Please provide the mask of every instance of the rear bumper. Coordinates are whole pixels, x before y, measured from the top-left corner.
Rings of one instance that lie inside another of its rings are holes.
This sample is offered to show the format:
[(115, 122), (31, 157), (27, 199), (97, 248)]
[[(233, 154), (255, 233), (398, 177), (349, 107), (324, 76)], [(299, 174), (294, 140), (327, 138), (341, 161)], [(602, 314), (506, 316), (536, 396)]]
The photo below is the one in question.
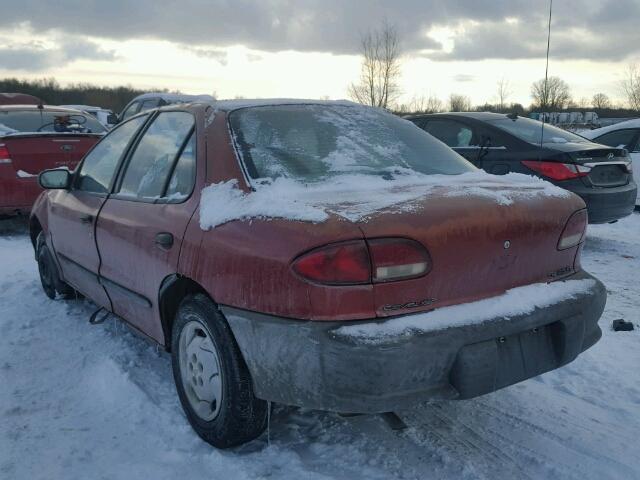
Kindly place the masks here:
[(593, 224), (611, 222), (629, 215), (633, 212), (637, 196), (637, 185), (633, 181), (624, 186), (609, 188), (572, 188), (571, 190), (582, 198), (585, 202), (588, 210), (589, 222)]
[(373, 320), (369, 322), (317, 322), (286, 319), (221, 306), (232, 329), (253, 378), (256, 395), (260, 398), (280, 403), (324, 410), (355, 413), (373, 413), (397, 410), (429, 398), (460, 399), (482, 395), (565, 365), (598, 341), (602, 333), (597, 324), (606, 303), (606, 291), (602, 283), (582, 271), (570, 279), (593, 279), (593, 287), (576, 298), (563, 301), (525, 315), (492, 318), (476, 324), (446, 328), (389, 338), (374, 344), (339, 334), (340, 327), (374, 322), (380, 324), (390, 320)]

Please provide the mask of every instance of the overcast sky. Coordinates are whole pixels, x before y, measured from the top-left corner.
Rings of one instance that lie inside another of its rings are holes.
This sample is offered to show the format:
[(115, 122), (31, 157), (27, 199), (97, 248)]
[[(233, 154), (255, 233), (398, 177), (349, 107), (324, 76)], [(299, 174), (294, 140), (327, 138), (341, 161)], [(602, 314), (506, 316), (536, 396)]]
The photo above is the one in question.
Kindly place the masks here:
[[(405, 55), (401, 85), (405, 98), (433, 94), (445, 99), (452, 92), (469, 95), (476, 104), (493, 100), (498, 79), (508, 79), (513, 93), (510, 100), (530, 104), (529, 84), (544, 76), (548, 0), (296, 0), (143, 0), (19, 1), (0, 0), (0, 77), (54, 77), (61, 82), (87, 82), (112, 85), (127, 84), (147, 89), (165, 87), (191, 93), (216, 93), (220, 97), (345, 97), (349, 83), (357, 80), (359, 69), (358, 48), (362, 33), (387, 21), (399, 30)], [(640, 0), (555, 0), (552, 30), (550, 74), (563, 77), (571, 86), (576, 99), (604, 91), (614, 98), (620, 97), (619, 83), (628, 64), (640, 58)]]

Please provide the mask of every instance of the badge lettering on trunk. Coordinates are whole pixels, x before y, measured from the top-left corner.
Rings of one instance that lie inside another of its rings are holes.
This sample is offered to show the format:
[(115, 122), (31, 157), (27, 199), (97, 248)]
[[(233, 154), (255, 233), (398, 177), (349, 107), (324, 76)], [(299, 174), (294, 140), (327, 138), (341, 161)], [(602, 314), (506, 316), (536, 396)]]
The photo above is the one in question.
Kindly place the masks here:
[(409, 302), (404, 304), (393, 304), (385, 305), (383, 308), (384, 311), (391, 311), (395, 310), (415, 308), (427, 306), (431, 305), (436, 302), (436, 299), (431, 298), (420, 301)]

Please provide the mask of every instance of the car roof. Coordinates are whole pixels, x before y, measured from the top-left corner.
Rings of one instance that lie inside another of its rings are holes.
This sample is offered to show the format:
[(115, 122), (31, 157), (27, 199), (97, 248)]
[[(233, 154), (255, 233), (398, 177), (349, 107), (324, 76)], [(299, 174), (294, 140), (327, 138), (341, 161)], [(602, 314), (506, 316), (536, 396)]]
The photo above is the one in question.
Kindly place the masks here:
[[(40, 107), (36, 105), (10, 105), (0, 105), (0, 111), (22, 111), (26, 110), (31, 111), (36, 111), (40, 110)], [(52, 112), (52, 111), (64, 113), (76, 114), (81, 113), (86, 113), (77, 109), (59, 106), (42, 105), (41, 107), (43, 111)]]
[(415, 114), (404, 117), (409, 119), (414, 118), (424, 118), (422, 117), (436, 118), (439, 116), (445, 117), (454, 116), (475, 119), (475, 120), (484, 121), (494, 120), (506, 118), (507, 114), (500, 113), (486, 112), (445, 112), (441, 113), (421, 114)]
[(214, 97), (210, 95), (198, 95), (180, 94), (161, 92), (150, 92), (148, 93), (142, 94), (134, 98), (130, 103), (134, 101), (152, 99), (159, 98), (168, 102), (184, 102), (186, 103), (196, 101), (215, 101)]
[(584, 132), (582, 135), (589, 139), (593, 139), (607, 133), (612, 132), (617, 130), (633, 128), (640, 128), (640, 118), (635, 118), (637, 119), (633, 119), (617, 123), (604, 127)]

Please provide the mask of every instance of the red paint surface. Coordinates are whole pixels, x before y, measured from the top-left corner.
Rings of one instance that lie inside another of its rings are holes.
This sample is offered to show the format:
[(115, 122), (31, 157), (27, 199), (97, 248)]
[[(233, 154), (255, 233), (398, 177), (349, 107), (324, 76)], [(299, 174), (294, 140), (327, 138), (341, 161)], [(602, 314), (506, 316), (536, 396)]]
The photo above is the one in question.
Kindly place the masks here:
[[(560, 252), (555, 247), (569, 215), (585, 206), (578, 197), (521, 199), (513, 205), (499, 205), (489, 198), (444, 196), (446, 189), (431, 195), (415, 211), (402, 213), (379, 213), (367, 222), (354, 223), (335, 216), (320, 224), (281, 220), (233, 221), (205, 232), (198, 226), (200, 193), (204, 185), (236, 178), (241, 188), (249, 191), (235, 154), (223, 112), (217, 112), (214, 121), (210, 120), (211, 106), (189, 106), (197, 118), (197, 178), (193, 196), (183, 204), (139, 203), (113, 198), (81, 202), (75, 192), (47, 191), (34, 207), (34, 214), (51, 234), (55, 250), (85, 265), (89, 269), (142, 295), (152, 301), (152, 308), (144, 310), (107, 285), (104, 292), (109, 294), (114, 311), (151, 337), (164, 343), (158, 306), (158, 294), (161, 283), (170, 274), (177, 273), (198, 283), (216, 302), (234, 307), (293, 318), (315, 320), (353, 320), (401, 314), (470, 301), (500, 293), (507, 289), (530, 283), (548, 281), (556, 272), (579, 267), (577, 246)], [(428, 249), (431, 262), (429, 273), (421, 278), (386, 283), (351, 286), (329, 286), (311, 283), (293, 272), (291, 262), (304, 252), (330, 243), (381, 237), (402, 237), (415, 240)], [(97, 241), (74, 220), (72, 214), (100, 205), (104, 202), (95, 230)], [(171, 251), (161, 251), (152, 243), (157, 232), (171, 232), (176, 239)], [(420, 307), (389, 311), (385, 306), (419, 302), (431, 298), (433, 303)]]

